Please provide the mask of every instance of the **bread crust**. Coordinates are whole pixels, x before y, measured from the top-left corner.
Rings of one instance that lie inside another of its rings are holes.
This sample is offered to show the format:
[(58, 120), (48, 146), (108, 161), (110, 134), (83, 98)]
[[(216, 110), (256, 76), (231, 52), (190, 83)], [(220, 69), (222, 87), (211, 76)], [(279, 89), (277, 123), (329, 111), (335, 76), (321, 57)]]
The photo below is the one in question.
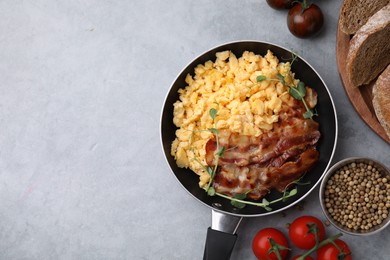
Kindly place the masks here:
[(390, 3), (390, 0), (345, 0), (341, 8), (339, 20), (340, 22), (340, 28), (344, 33), (349, 34), (355, 34), (361, 26), (362, 26), (366, 23), (371, 16), (383, 7)]
[(366, 24), (359, 29), (350, 41), (350, 45), (347, 57), (346, 69), (348, 74), (349, 79), (353, 86), (358, 87), (361, 85), (369, 83), (379, 75), (390, 62), (390, 46), (389, 42), (390, 36), (390, 3), (376, 13), (368, 20)]
[(388, 65), (386, 69), (381, 73), (373, 87), (373, 104), (376, 115), (380, 123), (384, 129), (390, 139), (390, 65)]

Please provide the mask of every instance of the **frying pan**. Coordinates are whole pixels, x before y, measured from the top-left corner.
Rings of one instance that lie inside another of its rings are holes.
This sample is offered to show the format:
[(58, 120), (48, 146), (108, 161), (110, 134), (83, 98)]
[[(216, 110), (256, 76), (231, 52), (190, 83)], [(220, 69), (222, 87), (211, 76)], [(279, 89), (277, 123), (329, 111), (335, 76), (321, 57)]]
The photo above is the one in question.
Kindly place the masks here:
[[(318, 122), (321, 136), (317, 146), (320, 155), (317, 164), (302, 178), (302, 182), (310, 182), (310, 185), (299, 186), (297, 194), (284, 201), (272, 204), (272, 211), (268, 211), (261, 207), (247, 205), (241, 209), (233, 207), (229, 200), (216, 196), (208, 196), (206, 192), (198, 186), (199, 176), (189, 169), (179, 168), (170, 153), (172, 142), (175, 138), (175, 132), (177, 128), (173, 123), (173, 105), (179, 98), (178, 89), (186, 87), (185, 78), (187, 74), (194, 75), (194, 68), (199, 64), (203, 64), (209, 60), (215, 61), (217, 52), (228, 50), (232, 51), (237, 57), (241, 57), (244, 51), (251, 51), (257, 54), (264, 56), (267, 50), (271, 50), (280, 62), (292, 61), (292, 52), (285, 48), (268, 42), (252, 41), (237, 41), (223, 44), (207, 51), (197, 57), (184, 68), (173, 82), (168, 92), (162, 109), (161, 122), (161, 138), (162, 146), (168, 165), (183, 188), (193, 197), (212, 210), (212, 224), (207, 233), (204, 255), (204, 259), (229, 259), (237, 237), (236, 232), (238, 226), (243, 217), (258, 217), (273, 214), (287, 209), (305, 198), (320, 182), (331, 162), (336, 147), (338, 127), (335, 107), (330, 93), (325, 83), (311, 65), (299, 56), (292, 65), (292, 70), (297, 78), (316, 90), (318, 97), (318, 102), (316, 108), (318, 115), (314, 119)], [(277, 191), (273, 191), (266, 197), (269, 202), (282, 196)]]

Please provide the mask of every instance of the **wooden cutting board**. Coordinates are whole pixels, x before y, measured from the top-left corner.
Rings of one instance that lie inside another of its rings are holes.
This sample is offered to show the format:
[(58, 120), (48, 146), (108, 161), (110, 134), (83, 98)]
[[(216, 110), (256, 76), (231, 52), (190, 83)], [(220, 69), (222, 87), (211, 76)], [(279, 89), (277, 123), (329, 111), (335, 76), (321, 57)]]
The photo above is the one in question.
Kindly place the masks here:
[(339, 23), (337, 32), (336, 41), (336, 57), (339, 74), (344, 88), (349, 99), (355, 109), (359, 115), (368, 126), (385, 141), (390, 145), (390, 139), (376, 117), (375, 111), (373, 107), (372, 100), (372, 93), (373, 83), (355, 88), (348, 79), (346, 71), (346, 62), (349, 46), (350, 40), (350, 36), (342, 32), (340, 28), (340, 23)]

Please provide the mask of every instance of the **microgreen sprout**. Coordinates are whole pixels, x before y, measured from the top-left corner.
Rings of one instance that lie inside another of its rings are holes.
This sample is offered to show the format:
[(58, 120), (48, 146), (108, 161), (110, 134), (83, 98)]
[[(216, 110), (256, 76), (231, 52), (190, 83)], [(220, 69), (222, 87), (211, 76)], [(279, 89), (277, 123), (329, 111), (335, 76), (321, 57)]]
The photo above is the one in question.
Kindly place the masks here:
[(215, 166), (213, 168), (207, 167), (207, 172), (208, 172), (210, 176), (209, 181), (205, 189), (209, 196), (214, 196), (216, 193), (213, 187), (211, 186), (212, 184), (218, 168), (219, 158), (223, 156), (226, 149), (225, 146), (221, 147), (220, 148), (219, 141), (219, 131), (216, 127), (216, 117), (218, 112), (216, 108), (212, 108), (209, 110), (209, 114), (212, 119), (214, 124), (214, 128), (209, 128), (208, 130), (214, 134), (215, 134), (216, 142), (215, 162)]
[(270, 205), (281, 201), (284, 201), (291, 197), (292, 197), (297, 194), (298, 189), (296, 187), (289, 191), (284, 191), (282, 197), (279, 198), (272, 201), (269, 201), (264, 198), (263, 198), (262, 202), (257, 202), (249, 201), (245, 200), (247, 195), (250, 191), (246, 193), (242, 194), (236, 194), (236, 195), (232, 197), (227, 195), (216, 192), (215, 195), (230, 200), (232, 205), (235, 207), (240, 208), (240, 209), (245, 207), (245, 205), (251, 205), (264, 208), (264, 209), (268, 211), (272, 211), (272, 208), (268, 206)]
[[(318, 114), (313, 111), (313, 110), (309, 108), (305, 99), (304, 98), (306, 95), (306, 86), (304, 82), (300, 81), (299, 81), (297, 85), (287, 83), (285, 78), (290, 74), (290, 70), (288, 70), (286, 74), (282, 76), (279, 72), (276, 76), (277, 78), (268, 78), (264, 75), (260, 75), (255, 78), (258, 83), (267, 80), (273, 81), (272, 80), (281, 82), (284, 85), (289, 87), (289, 93), (294, 99), (302, 101), (303, 104), (306, 110), (307, 111), (303, 113), (303, 117), (306, 119), (312, 119), (313, 116), (317, 116)], [(297, 55), (293, 53), (292, 60), (290, 64), (290, 67), (297, 58), (298, 57)]]

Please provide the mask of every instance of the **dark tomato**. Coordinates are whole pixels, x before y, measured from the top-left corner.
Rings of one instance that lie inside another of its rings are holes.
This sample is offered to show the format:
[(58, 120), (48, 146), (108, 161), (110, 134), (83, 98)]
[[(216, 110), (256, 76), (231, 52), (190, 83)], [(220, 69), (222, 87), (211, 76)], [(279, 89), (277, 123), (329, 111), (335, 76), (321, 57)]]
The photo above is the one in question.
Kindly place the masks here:
[[(252, 249), (256, 257), (260, 260), (267, 260), (269, 259), (274, 260), (278, 259), (274, 252), (268, 254), (268, 250), (272, 247), (268, 238), (272, 238), (277, 244), (287, 248), (288, 246), (288, 242), (285, 236), (282, 232), (277, 229), (273, 228), (266, 228), (259, 231), (255, 236), (252, 242)], [(285, 259), (288, 253), (287, 249), (279, 251), (282, 259)]]
[[(303, 259), (306, 260), (314, 260), (311, 256), (307, 256)], [(296, 255), (298, 256), (294, 256), (291, 260), (296, 260), (302, 255)]]
[(324, 21), (323, 14), (321, 10), (318, 6), (314, 4), (310, 4), (310, 5), (306, 7), (300, 3), (296, 3), (289, 11), (287, 17), (287, 24), (289, 29), (291, 33), (297, 37), (302, 38), (306, 38), (316, 34), (322, 28)]
[(316, 224), (318, 228), (317, 235), (318, 233), (319, 242), (323, 240), (325, 236), (325, 228), (322, 222), (318, 218), (311, 216), (302, 216), (295, 219), (290, 225), (289, 229), (289, 233), (290, 241), (297, 247), (301, 249), (310, 249), (314, 247), (316, 243), (315, 235), (313, 233), (309, 233), (309, 229), (308, 225)]
[(268, 5), (273, 8), (276, 9), (287, 9), (291, 8), (293, 0), (267, 0)]
[[(341, 259), (348, 260), (352, 260), (352, 256), (350, 254), (351, 252), (347, 244), (343, 241), (339, 239), (337, 239), (334, 241), (337, 245), (342, 251), (342, 253), (331, 243), (325, 245), (321, 247), (317, 250), (317, 260), (336, 260)], [(344, 258), (339, 257), (340, 254), (344, 254)]]

